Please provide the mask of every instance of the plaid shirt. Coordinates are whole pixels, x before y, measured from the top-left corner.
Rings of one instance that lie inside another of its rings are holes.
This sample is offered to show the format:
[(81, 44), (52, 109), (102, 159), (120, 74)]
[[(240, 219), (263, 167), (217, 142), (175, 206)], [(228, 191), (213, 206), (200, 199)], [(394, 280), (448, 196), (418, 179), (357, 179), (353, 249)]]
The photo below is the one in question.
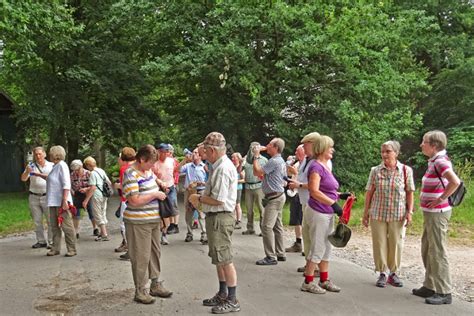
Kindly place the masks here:
[(386, 222), (399, 221), (403, 220), (406, 214), (406, 191), (415, 191), (415, 187), (413, 177), (413, 172), (411, 168), (406, 165), (406, 183), (407, 189), (405, 189), (405, 184), (404, 165), (397, 161), (397, 165), (395, 170), (391, 170), (385, 167), (383, 163), (371, 169), (368, 182), (366, 188), (367, 191), (371, 190), (372, 186), (376, 189), (370, 202), (369, 210), (370, 218), (374, 220)]
[(89, 187), (89, 183), (90, 171), (89, 171), (85, 169), (84, 168), (82, 176), (76, 171), (71, 172), (71, 188), (73, 192), (76, 192), (80, 190), (78, 189)]

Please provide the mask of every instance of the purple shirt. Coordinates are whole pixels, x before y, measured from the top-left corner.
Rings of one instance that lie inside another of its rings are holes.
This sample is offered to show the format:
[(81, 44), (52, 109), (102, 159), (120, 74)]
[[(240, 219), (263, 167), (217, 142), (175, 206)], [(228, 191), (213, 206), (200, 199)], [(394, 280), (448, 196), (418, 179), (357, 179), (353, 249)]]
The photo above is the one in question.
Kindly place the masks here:
[[(331, 172), (326, 169), (322, 164), (314, 160), (310, 166), (308, 172), (308, 183), (312, 174), (315, 173), (319, 174), (321, 178), (320, 181), (319, 190), (330, 198), (337, 201), (338, 197), (337, 191), (339, 187), (339, 185), (337, 181)], [(310, 196), (308, 204), (312, 209), (321, 213), (329, 214), (333, 214), (334, 212), (331, 206), (322, 203)]]

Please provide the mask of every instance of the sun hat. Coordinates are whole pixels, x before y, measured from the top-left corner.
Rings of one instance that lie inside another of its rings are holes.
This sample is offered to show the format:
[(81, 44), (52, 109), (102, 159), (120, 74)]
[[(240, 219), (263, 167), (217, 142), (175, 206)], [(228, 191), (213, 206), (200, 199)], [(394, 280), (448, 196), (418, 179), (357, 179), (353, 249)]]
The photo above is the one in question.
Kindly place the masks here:
[(341, 248), (345, 247), (350, 239), (352, 233), (350, 228), (346, 225), (342, 223), (338, 223), (334, 232), (329, 235), (328, 238), (329, 241), (334, 247)]

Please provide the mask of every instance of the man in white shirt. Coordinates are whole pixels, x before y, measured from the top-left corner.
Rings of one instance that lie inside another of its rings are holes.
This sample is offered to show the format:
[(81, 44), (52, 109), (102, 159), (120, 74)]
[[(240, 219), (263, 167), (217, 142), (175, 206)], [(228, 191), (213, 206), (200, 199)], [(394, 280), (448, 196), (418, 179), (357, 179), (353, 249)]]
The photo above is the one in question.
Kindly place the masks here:
[[(50, 247), (46, 241), (43, 223), (43, 217), (45, 217), (47, 222), (49, 222), (49, 210), (47, 206), (46, 193), (46, 180), (48, 175), (51, 171), (54, 164), (46, 160), (46, 153), (42, 147), (37, 147), (33, 149), (34, 161), (29, 163), (21, 175), (21, 180), (25, 183), (28, 179), (30, 180), (29, 189), (29, 204), (31, 215), (35, 225), (35, 230), (37, 242), (31, 247), (35, 249), (38, 248)], [(52, 243), (52, 233), (50, 225), (48, 225), (48, 238), (50, 246)]]

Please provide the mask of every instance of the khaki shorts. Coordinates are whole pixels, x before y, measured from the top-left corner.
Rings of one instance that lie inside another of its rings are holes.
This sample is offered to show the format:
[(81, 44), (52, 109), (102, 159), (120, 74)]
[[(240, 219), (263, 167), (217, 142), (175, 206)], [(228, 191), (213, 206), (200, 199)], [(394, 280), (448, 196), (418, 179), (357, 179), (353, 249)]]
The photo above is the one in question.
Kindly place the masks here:
[(221, 265), (232, 263), (233, 256), (232, 253), (232, 243), (231, 237), (234, 230), (235, 218), (231, 212), (222, 212), (220, 213), (206, 213), (205, 221), (208, 240), (209, 251), (208, 255), (212, 258), (212, 264)]

